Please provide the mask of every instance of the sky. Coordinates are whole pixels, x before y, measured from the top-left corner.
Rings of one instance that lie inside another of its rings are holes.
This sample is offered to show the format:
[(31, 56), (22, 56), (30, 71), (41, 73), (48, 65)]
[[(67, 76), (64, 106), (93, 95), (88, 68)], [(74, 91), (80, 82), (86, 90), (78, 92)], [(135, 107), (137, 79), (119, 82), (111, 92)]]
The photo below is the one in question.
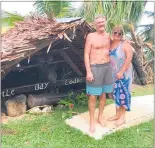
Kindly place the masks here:
[[(35, 3), (30, 0), (27, 0), (27, 2), (21, 2), (18, 0), (15, 1), (17, 2), (10, 2), (14, 0), (9, 0), (9, 2), (5, 2), (5, 0), (3, 0), (3, 2), (1, 4), (1, 9), (9, 12), (15, 12), (24, 16), (35, 10), (33, 4)], [(145, 16), (143, 16), (140, 22), (140, 24), (146, 24), (153, 23), (154, 21), (154, 20)], [(154, 2), (147, 2), (145, 9), (147, 11), (154, 11)], [(73, 2), (75, 3), (74, 6), (76, 8), (78, 8), (80, 6), (81, 2)]]

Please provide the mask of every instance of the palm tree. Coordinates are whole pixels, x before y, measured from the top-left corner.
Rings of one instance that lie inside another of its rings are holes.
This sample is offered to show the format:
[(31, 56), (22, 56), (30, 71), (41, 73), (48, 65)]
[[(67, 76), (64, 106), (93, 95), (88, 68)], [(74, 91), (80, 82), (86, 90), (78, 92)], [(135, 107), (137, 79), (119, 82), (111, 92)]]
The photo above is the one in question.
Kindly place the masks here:
[(2, 16), (0, 20), (1, 20), (2, 28), (2, 33), (6, 31), (7, 29), (12, 28), (15, 24), (17, 22), (25, 20), (23, 19), (25, 18), (21, 15), (16, 13), (11, 13), (6, 11), (2, 11)]
[(94, 1), (92, 2), (84, 0), (82, 3), (80, 8), (76, 11), (74, 15), (77, 16), (85, 17), (87, 21), (92, 22), (95, 16), (96, 15), (101, 14), (107, 17), (107, 31), (110, 32), (111, 32), (111, 30), (115, 25), (122, 24), (126, 25), (130, 22), (135, 23), (139, 20), (146, 3), (145, 1), (115, 1), (117, 0), (109, 1), (102, 1), (104, 0)]
[[(154, 38), (153, 37), (154, 34), (152, 33), (154, 32), (153, 29), (154, 24), (152, 23), (153, 24), (142, 25), (138, 25), (137, 24), (136, 29), (140, 30), (138, 31), (138, 35), (145, 37), (144, 38), (145, 43), (146, 41), (152, 43), (153, 43)], [(155, 16), (155, 13), (150, 11), (144, 11), (144, 15), (146, 15), (148, 17), (152, 18), (153, 21), (153, 17)]]
[(56, 18), (67, 16), (68, 16), (72, 13), (70, 13), (73, 9), (71, 5), (71, 2), (67, 0), (67, 1), (58, 0), (56, 1), (50, 1), (42, 0), (44, 1), (36, 0), (36, 1), (34, 5), (37, 11), (40, 15), (47, 15), (47, 17), (53, 19), (51, 18), (58, 17)]
[[(137, 54), (141, 58), (140, 62), (142, 66), (143, 64), (143, 69), (148, 76), (149, 80), (147, 81), (153, 82), (153, 70), (154, 54), (154, 50), (153, 39), (154, 41), (153, 34), (153, 24), (154, 26), (153, 22), (152, 24), (143, 25), (139, 25), (135, 26), (135, 30), (136, 30), (135, 32), (133, 28), (132, 30), (131, 28), (132, 36), (136, 36), (131, 39), (134, 39), (135, 44), (134, 46), (138, 47), (139, 45), (139, 48), (136, 48)], [(152, 20), (155, 14), (154, 12), (146, 11), (144, 11), (144, 15), (147, 15), (148, 17), (152, 17)]]
[[(42, 15), (46, 15), (50, 18), (53, 19), (54, 16), (59, 17), (67, 16), (71, 16), (72, 14), (73, 13), (69, 13), (75, 9), (73, 7), (72, 9), (71, 2), (67, 1), (63, 1), (59, 0), (55, 1), (47, 1), (43, 0), (45, 1), (36, 0), (36, 3), (35, 1), (34, 5), (37, 11), (36, 15), (37, 14)], [(21, 21), (23, 21), (26, 16), (23, 16), (19, 14), (15, 13), (11, 13), (6, 11), (2, 11), (2, 18), (0, 19), (2, 24), (2, 27), (5, 28), (9, 28), (14, 26), (16, 22)], [(32, 15), (34, 14), (30, 14), (30, 16)]]
[(21, 15), (16, 13), (11, 13), (6, 11), (2, 11), (2, 16), (1, 20), (2, 24), (5, 24), (10, 26), (14, 26), (14, 23), (18, 21), (23, 21), (24, 19), (25, 18)]

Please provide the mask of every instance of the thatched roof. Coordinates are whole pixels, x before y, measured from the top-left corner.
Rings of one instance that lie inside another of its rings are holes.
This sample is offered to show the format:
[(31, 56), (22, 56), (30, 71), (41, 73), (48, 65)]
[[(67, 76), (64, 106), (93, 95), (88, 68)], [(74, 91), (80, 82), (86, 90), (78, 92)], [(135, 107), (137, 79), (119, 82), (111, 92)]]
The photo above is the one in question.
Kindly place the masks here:
[(25, 58), (29, 57), (35, 53), (36, 52), (47, 46), (51, 46), (54, 42), (63, 38), (68, 40), (71, 41), (69, 37), (68, 32), (71, 33), (69, 32), (75, 33), (77, 27), (80, 26), (83, 28), (87, 28), (91, 31), (91, 28), (82, 18), (66, 20), (64, 19), (62, 20), (60, 19), (56, 21), (54, 20), (50, 20), (44, 17), (30, 17), (32, 18), (28, 18), (21, 22), (18, 22), (15, 27), (9, 30), (5, 33), (2, 36), (2, 40), (1, 61), (1, 71), (2, 77), (14, 66), (18, 63)]

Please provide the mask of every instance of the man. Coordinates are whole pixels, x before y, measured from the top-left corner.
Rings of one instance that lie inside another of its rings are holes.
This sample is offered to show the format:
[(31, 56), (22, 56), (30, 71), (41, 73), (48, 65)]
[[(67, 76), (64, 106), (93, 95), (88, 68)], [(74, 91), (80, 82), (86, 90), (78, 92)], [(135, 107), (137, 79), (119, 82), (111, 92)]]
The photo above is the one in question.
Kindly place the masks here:
[(96, 27), (96, 32), (88, 34), (85, 45), (84, 59), (86, 68), (86, 91), (89, 96), (88, 105), (90, 117), (90, 124), (89, 131), (92, 133), (96, 132), (95, 131), (95, 116), (94, 118), (96, 101), (97, 96), (101, 96), (99, 98), (99, 107), (98, 122), (102, 125), (100, 126), (104, 126), (105, 124), (103, 116), (103, 111), (106, 101), (106, 93), (110, 93), (113, 91), (112, 74), (112, 69), (110, 63), (109, 51), (110, 47), (110, 36), (105, 30), (106, 18), (103, 16), (99, 16), (97, 17), (96, 17), (94, 22)]

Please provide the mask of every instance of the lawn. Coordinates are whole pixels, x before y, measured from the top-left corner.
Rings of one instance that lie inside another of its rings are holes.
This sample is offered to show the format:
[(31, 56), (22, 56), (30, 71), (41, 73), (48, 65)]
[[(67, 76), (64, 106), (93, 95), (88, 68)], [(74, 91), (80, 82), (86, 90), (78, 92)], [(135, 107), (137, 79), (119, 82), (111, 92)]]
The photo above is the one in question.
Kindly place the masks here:
[[(7, 124), (2, 125), (2, 147), (5, 148), (64, 148), (103, 148), (146, 148), (153, 147), (154, 139), (154, 127), (153, 129), (154, 122), (153, 120), (141, 124), (112, 134), (105, 137), (101, 140), (96, 141), (94, 139), (82, 134), (79, 130), (74, 129), (66, 125), (64, 121), (66, 119), (63, 116), (67, 109), (61, 109), (56, 107), (51, 114), (37, 115), (28, 115), (23, 119), (10, 122)], [(149, 86), (141, 87), (137, 86), (133, 88), (134, 96), (140, 95), (144, 95), (153, 94), (153, 85), (147, 85)], [(86, 106), (75, 107), (75, 111), (82, 112), (87, 110)], [(108, 104), (112, 103), (112, 100), (108, 100), (107, 103)]]

